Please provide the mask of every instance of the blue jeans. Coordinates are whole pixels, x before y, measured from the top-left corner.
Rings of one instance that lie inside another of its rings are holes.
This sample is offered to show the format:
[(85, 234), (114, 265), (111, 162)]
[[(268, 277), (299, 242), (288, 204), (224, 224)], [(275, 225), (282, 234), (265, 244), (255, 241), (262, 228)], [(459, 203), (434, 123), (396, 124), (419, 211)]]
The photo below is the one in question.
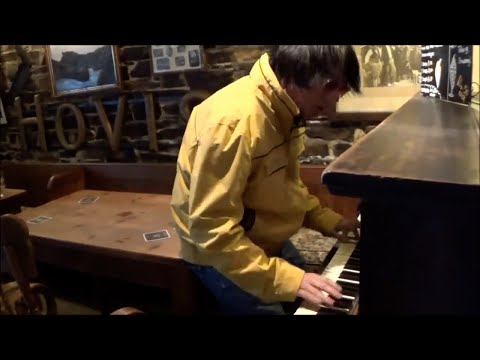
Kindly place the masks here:
[[(220, 304), (226, 314), (241, 314), (264, 315), (285, 315), (289, 312), (288, 308), (294, 306), (296, 303), (265, 303), (256, 297), (238, 287), (237, 285), (214, 268), (210, 266), (206, 266), (190, 264), (191, 269), (201, 282), (213, 295)], [(301, 255), (290, 240), (286, 240), (281, 252), (281, 257), (290, 263), (301, 268), (305, 267), (305, 261)]]

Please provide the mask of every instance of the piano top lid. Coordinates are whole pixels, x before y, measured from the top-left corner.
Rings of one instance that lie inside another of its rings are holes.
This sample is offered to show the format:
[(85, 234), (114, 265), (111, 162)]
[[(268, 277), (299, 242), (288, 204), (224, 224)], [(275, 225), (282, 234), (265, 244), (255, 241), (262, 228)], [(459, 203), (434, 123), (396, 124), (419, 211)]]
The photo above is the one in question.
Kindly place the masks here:
[(420, 191), (425, 191), (436, 196), (448, 191), (454, 193), (461, 191), (476, 195), (480, 194), (480, 161), (479, 124), (471, 107), (438, 99), (420, 96), (415, 96), (387, 118), (373, 130), (361, 139), (326, 168), (322, 175), (322, 180), (332, 194), (359, 197), (377, 196), (381, 193), (398, 196)]

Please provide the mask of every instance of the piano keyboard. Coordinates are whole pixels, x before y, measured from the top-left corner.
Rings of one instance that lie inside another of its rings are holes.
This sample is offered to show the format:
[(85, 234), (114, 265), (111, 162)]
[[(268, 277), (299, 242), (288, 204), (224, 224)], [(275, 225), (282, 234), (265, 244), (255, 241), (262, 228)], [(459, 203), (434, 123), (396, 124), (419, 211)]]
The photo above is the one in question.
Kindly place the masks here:
[(358, 304), (358, 298), (360, 279), (360, 243), (339, 243), (336, 252), (322, 274), (327, 276), (330, 279), (337, 282), (342, 288), (342, 299), (336, 300), (334, 306), (324, 305), (316, 305), (303, 301), (300, 306), (293, 315), (335, 315), (350, 314), (355, 311)]

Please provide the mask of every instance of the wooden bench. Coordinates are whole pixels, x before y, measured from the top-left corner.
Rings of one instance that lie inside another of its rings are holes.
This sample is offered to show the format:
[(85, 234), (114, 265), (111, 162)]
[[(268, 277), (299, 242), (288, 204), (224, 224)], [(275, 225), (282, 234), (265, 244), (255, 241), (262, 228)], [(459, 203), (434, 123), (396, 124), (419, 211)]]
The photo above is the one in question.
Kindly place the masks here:
[[(15, 163), (3, 164), (7, 187), (27, 189), (27, 199), (24, 206), (37, 206), (64, 195), (83, 189), (115, 191), (126, 191), (146, 193), (171, 194), (176, 172), (176, 163), (82, 163), (72, 164), (27, 162)], [(321, 177), (326, 165), (301, 165), (300, 176), (311, 193), (319, 197), (321, 203), (348, 217), (356, 217), (359, 199), (333, 195), (328, 190), (321, 182)]]
[(85, 177), (83, 167), (62, 167), (55, 164), (29, 163), (7, 163), (2, 164), (6, 188), (23, 189), (27, 191), (21, 202), (20, 206), (31, 207), (35, 207), (85, 187)]

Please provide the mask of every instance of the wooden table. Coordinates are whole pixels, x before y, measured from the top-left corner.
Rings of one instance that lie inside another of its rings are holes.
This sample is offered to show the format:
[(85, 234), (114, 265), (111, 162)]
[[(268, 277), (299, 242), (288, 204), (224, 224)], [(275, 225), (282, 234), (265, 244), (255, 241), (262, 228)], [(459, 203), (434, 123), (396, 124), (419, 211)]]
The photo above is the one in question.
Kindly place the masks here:
[[(38, 207), (25, 210), (19, 214), (27, 223), (38, 260), (50, 264), (96, 275), (134, 282), (143, 285), (167, 288), (172, 290), (174, 312), (179, 315), (194, 312), (193, 280), (190, 271), (180, 257), (180, 241), (173, 226), (173, 219), (170, 209), (170, 195), (107, 191), (81, 190)], [(146, 242), (142, 233), (167, 230), (169, 237), (164, 239)], [(96, 202), (89, 204), (79, 204), (80, 199), (90, 195), (99, 197)], [(38, 216), (52, 217), (52, 219), (38, 224), (28, 223), (29, 220)]]
[(1, 191), (2, 196), (0, 196), (0, 215), (8, 213), (16, 213), (20, 212), (20, 208), (21, 202), (26, 192), (25, 190), (21, 189), (6, 188), (2, 188)]

